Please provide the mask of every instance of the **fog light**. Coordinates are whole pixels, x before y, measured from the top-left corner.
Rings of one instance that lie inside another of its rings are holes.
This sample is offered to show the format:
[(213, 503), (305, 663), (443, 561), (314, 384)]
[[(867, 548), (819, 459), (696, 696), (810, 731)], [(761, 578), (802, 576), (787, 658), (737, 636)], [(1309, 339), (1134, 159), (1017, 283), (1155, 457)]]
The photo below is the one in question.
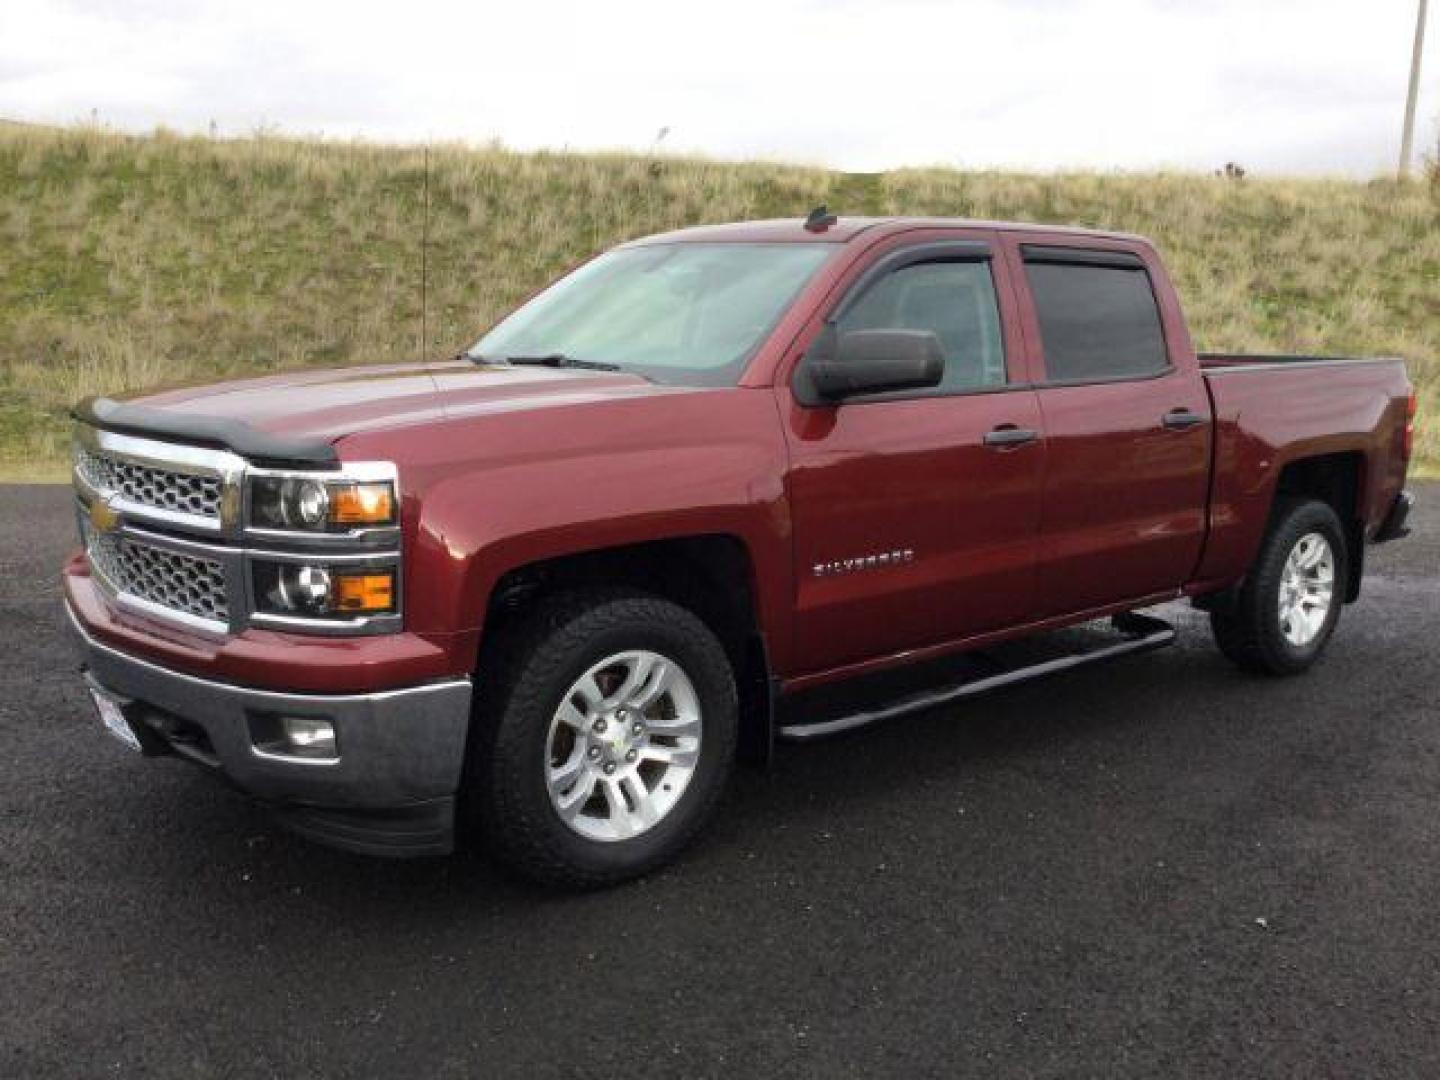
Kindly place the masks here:
[(281, 718), (281, 729), (286, 751), (297, 756), (324, 758), (337, 758), (337, 743), (333, 725), (327, 720), (317, 718), (285, 716)]

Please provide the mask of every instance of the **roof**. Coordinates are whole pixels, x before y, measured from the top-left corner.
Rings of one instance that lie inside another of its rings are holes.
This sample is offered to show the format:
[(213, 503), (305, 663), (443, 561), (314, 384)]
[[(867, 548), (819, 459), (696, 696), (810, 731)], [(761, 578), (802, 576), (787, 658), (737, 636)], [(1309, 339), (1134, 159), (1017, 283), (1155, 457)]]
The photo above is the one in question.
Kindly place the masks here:
[(1056, 233), (1106, 239), (1143, 242), (1144, 238), (1134, 234), (1061, 225), (993, 221), (937, 217), (839, 217), (834, 225), (823, 231), (813, 232), (805, 229), (802, 217), (692, 227), (640, 238), (625, 246), (664, 243), (709, 242), (760, 242), (767, 243), (810, 242), (845, 243), (864, 233), (886, 235), (915, 228), (936, 227), (987, 229), (1000, 231)]

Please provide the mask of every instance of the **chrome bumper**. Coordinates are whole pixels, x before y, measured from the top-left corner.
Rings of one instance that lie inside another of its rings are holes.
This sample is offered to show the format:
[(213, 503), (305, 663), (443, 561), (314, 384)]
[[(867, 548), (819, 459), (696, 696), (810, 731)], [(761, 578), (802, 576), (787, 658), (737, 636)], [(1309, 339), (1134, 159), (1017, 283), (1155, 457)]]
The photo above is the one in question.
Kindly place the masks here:
[[(400, 855), (441, 854), (453, 848), (455, 799), (462, 772), (469, 721), (472, 686), (468, 678), (374, 693), (347, 695), (283, 693), (221, 683), (182, 673), (119, 651), (93, 639), (67, 604), (66, 610), (86, 674), (104, 690), (126, 702), (126, 712), (148, 753), (174, 753), (218, 771), (241, 789), (274, 806), (287, 826), (325, 843), (363, 852)], [(316, 760), (278, 754), (259, 748), (256, 735), (278, 716), (320, 717), (329, 720), (336, 731), (337, 757)]]

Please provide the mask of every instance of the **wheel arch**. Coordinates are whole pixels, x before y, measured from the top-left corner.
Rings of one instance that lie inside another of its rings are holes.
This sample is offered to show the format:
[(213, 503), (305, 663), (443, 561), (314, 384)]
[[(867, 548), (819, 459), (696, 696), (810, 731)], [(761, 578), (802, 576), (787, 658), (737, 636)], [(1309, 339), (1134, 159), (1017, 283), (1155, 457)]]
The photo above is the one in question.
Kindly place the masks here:
[(556, 594), (594, 586), (623, 587), (664, 597), (694, 613), (715, 633), (729, 656), (736, 680), (740, 712), (740, 755), (747, 760), (767, 764), (773, 745), (775, 684), (761, 616), (756, 564), (744, 539), (729, 533), (700, 533), (573, 552), (517, 565), (499, 574), (486, 600), (478, 663), (483, 666), (489, 649), (518, 620), (523, 620), (539, 600)]
[(1293, 498), (1314, 498), (1330, 506), (1339, 519), (1346, 539), (1347, 570), (1342, 597), (1346, 604), (1358, 599), (1364, 572), (1365, 542), (1364, 503), (1368, 461), (1365, 451), (1355, 448), (1336, 449), (1313, 447), (1307, 452), (1303, 449), (1275, 465), (1244, 499), (1226, 507), (1224, 529), (1212, 519), (1212, 544), (1203, 558), (1198, 584), (1190, 590), (1193, 604), (1205, 611), (1230, 611), (1274, 525), (1279, 508)]
[(1277, 476), (1271, 511), (1271, 520), (1277, 508), (1287, 499), (1312, 498), (1330, 505), (1339, 519), (1346, 539), (1347, 569), (1344, 597), (1346, 604), (1355, 601), (1360, 594), (1365, 550), (1365, 534), (1363, 490), (1366, 474), (1366, 456), (1362, 450), (1349, 450), (1296, 458), (1285, 463)]

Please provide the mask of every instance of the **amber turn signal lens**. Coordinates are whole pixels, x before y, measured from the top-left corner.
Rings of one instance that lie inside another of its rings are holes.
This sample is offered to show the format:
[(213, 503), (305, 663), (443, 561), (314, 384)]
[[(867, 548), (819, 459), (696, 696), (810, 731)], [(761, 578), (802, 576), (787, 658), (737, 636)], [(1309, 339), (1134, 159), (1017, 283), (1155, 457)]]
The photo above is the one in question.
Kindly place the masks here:
[(394, 575), (392, 571), (358, 574), (337, 574), (334, 578), (334, 606), (337, 611), (355, 613), (373, 613), (388, 612), (394, 610)]
[(339, 524), (388, 524), (394, 521), (394, 498), (391, 485), (387, 483), (357, 483), (331, 488), (330, 521)]

